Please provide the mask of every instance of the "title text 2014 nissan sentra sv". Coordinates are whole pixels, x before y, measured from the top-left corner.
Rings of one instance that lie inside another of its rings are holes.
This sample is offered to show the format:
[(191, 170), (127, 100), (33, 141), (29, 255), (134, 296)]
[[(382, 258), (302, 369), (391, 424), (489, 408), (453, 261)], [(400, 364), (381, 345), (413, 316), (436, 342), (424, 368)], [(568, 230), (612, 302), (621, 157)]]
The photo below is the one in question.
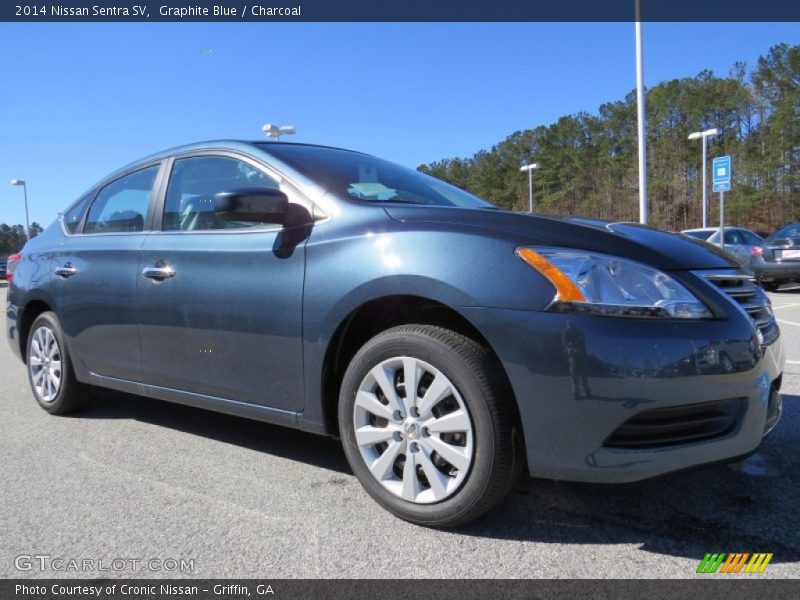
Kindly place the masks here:
[(402, 518), (430, 526), (458, 525), (475, 518), (502, 499), (525, 466), (532, 476), (591, 482), (626, 482), (751, 453), (780, 418), (783, 356), (779, 332), (767, 297), (735, 260), (707, 245), (640, 225), (538, 217), (499, 210), (470, 194), (428, 176), (361, 153), (313, 145), (230, 141), (201, 143), (163, 152), (121, 169), (91, 189), (9, 262), (8, 337), (26, 364), (35, 400), (48, 412), (60, 415), (86, 406), (95, 387), (109, 388), (340, 437), (353, 472), (376, 502)]

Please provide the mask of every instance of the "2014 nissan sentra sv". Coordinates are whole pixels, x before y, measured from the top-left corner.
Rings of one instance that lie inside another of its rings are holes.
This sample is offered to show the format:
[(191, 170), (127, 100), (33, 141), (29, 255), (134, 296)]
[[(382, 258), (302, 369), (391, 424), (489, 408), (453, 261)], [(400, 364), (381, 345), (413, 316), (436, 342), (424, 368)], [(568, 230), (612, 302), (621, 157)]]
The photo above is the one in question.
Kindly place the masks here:
[(502, 499), (525, 466), (532, 476), (591, 482), (627, 482), (751, 453), (779, 420), (783, 350), (769, 301), (747, 272), (730, 257), (706, 244), (640, 225), (539, 217), (504, 211), (439, 180), (362, 153), (314, 145), (225, 141), (190, 145), (151, 156), (121, 169), (95, 186), (9, 262), (8, 334), (12, 348), (25, 360), (35, 401), (51, 414), (64, 414), (87, 406), (94, 388), (109, 388), (340, 437), (353, 472), (375, 501), (402, 519), (430, 526), (454, 526), (474, 519)]

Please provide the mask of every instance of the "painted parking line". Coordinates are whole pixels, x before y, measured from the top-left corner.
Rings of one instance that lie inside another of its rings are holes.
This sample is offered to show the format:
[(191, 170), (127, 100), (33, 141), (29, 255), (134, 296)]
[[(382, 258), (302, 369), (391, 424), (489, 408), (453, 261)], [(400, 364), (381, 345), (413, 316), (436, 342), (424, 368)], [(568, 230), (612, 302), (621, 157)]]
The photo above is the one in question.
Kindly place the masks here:
[(782, 304), (777, 304), (773, 303), (773, 309), (778, 309), (794, 307), (800, 306), (800, 302), (796, 302), (798, 303)]
[(800, 361), (795, 360), (791, 360), (787, 359), (786, 362), (788, 364), (796, 365), (800, 365)]
[(794, 321), (790, 321), (781, 319), (776, 319), (778, 323), (783, 324), (791, 325), (800, 327), (800, 323)]

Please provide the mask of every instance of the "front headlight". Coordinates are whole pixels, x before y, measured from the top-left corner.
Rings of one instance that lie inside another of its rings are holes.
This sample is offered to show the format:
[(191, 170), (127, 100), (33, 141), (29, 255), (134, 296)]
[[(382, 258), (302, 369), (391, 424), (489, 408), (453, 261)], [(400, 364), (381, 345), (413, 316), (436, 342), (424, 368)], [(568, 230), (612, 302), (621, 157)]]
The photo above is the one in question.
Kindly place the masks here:
[(620, 316), (693, 319), (708, 318), (712, 316), (708, 308), (681, 284), (665, 273), (636, 262), (598, 253), (564, 248), (538, 248), (519, 247), (515, 253), (529, 265), (538, 271), (554, 285), (557, 291), (550, 309), (567, 312), (584, 312)]

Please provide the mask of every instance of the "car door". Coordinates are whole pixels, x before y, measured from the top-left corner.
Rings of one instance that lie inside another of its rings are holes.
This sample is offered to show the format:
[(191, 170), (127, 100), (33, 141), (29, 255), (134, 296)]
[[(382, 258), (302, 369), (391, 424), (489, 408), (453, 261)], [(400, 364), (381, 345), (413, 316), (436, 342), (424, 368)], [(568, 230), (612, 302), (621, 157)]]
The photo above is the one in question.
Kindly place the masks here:
[(87, 215), (83, 216), (80, 210), (73, 210), (61, 220), (66, 234), (53, 254), (53, 295), (57, 300), (56, 310), (69, 340), (73, 358), (87, 370), (101, 376), (134, 381), (140, 377), (141, 362), (137, 324), (136, 290), (139, 277), (139, 252), (145, 236), (144, 229), (152, 212), (151, 201), (161, 165), (159, 161), (128, 173), (103, 186), (91, 197)]
[(287, 229), (273, 224), (231, 223), (218, 217), (212, 208), (215, 194), (245, 187), (286, 188), (260, 164), (243, 157), (216, 153), (181, 157), (171, 161), (169, 178), (160, 198), (155, 231), (146, 238), (142, 250), (142, 271), (139, 276), (140, 334), (142, 353), (142, 383), (170, 389), (295, 411), (303, 408), (301, 319), (304, 272), (304, 238), (287, 235)]

